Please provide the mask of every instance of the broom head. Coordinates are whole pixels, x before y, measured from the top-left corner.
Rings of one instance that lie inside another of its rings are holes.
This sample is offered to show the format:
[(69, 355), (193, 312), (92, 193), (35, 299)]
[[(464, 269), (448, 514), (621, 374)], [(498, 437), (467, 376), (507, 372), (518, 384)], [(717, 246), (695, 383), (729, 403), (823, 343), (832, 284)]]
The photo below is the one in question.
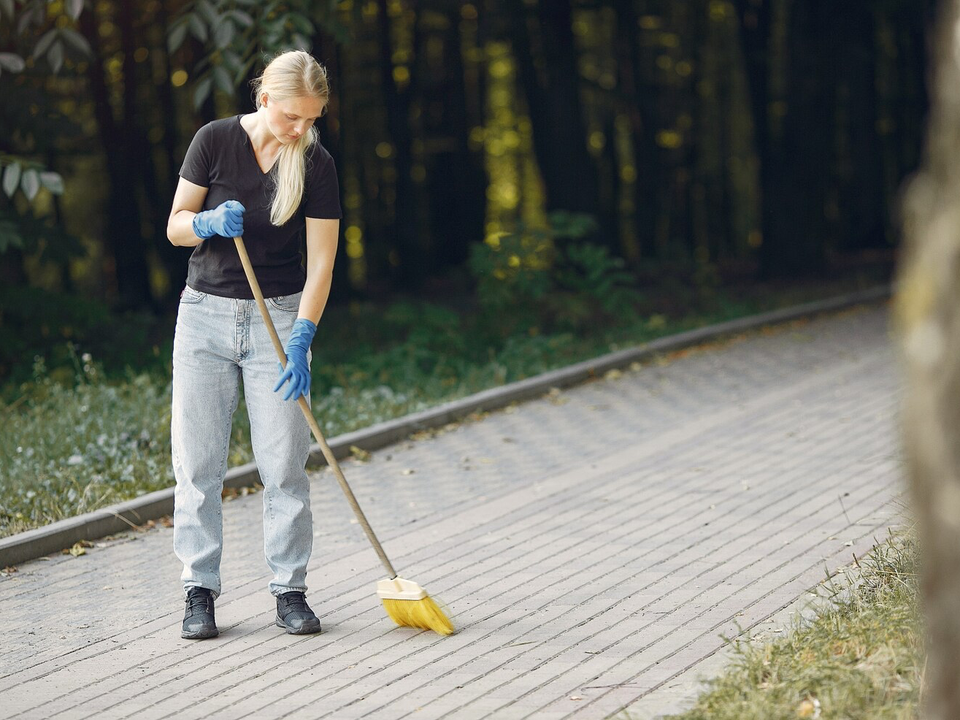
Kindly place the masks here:
[(438, 606), (417, 583), (401, 578), (379, 580), (377, 587), (377, 592), (389, 617), (399, 626), (419, 628), (433, 631), (443, 635), (451, 635), (455, 630), (450, 620)]

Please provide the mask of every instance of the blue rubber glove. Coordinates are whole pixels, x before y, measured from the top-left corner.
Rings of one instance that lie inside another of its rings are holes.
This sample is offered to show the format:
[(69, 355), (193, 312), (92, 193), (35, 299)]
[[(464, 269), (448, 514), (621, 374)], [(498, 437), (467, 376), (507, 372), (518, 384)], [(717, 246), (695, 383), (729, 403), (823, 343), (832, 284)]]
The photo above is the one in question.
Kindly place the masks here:
[(246, 208), (237, 200), (228, 200), (211, 210), (203, 211), (196, 214), (193, 220), (193, 229), (196, 236), (205, 239), (218, 235), (229, 238), (243, 235), (243, 214)]
[(310, 372), (307, 357), (308, 352), (317, 328), (314, 323), (307, 319), (299, 318), (294, 323), (286, 348), (287, 363), (285, 368), (281, 367), (281, 374), (274, 388), (274, 392), (279, 391), (286, 381), (290, 381), (283, 399), (298, 399), (301, 395), (308, 396), (311, 384)]

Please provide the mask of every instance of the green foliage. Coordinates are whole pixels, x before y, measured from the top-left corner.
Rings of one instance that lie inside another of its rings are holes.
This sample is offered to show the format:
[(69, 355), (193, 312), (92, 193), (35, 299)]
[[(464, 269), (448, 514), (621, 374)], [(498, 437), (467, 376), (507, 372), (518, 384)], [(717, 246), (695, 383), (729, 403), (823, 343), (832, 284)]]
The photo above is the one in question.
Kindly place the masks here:
[[(52, 73), (56, 74), (60, 71), (67, 56), (72, 56), (77, 59), (89, 59), (92, 55), (92, 50), (84, 37), (69, 25), (74, 24), (84, 9), (85, 0), (67, 0), (61, 3), (53, 3), (48, 0), (28, 0), (21, 2), (2, 0), (0, 4), (0, 25), (9, 25), (16, 29), (17, 51), (0, 53), (0, 76), (4, 71), (14, 74), (23, 72), (26, 67), (25, 57), (29, 56), (36, 60), (43, 58)], [(58, 15), (53, 12), (54, 8), (59, 10)]]
[(309, 51), (318, 28), (323, 27), (342, 43), (349, 35), (346, 27), (336, 18), (337, 1), (309, 2), (305, 0), (272, 0), (266, 3), (255, 0), (198, 0), (187, 4), (169, 28), (167, 42), (169, 53), (176, 53), (190, 34), (204, 47), (204, 55), (194, 67), (195, 82), (193, 95), (194, 107), (199, 108), (216, 88), (230, 96), (244, 82), (257, 63), (284, 50), (301, 49)]
[(161, 370), (167, 362), (170, 330), (148, 314), (129, 313), (119, 317), (111, 313), (105, 303), (76, 296), (54, 293), (36, 288), (1, 286), (0, 291), (0, 379), (16, 385), (31, 378), (30, 358), (39, 358), (47, 370), (56, 379), (70, 378), (74, 370), (73, 354), (91, 353), (115, 376), (128, 367)]
[(741, 641), (736, 646), (733, 666), (711, 684), (711, 690), (699, 698), (695, 708), (679, 716), (675, 720), (786, 720), (800, 717), (905, 719), (916, 717), (923, 664), (917, 574), (917, 547), (913, 537), (892, 538), (877, 547), (853, 572), (850, 583), (830, 584), (821, 589), (813, 618), (800, 625), (787, 637), (767, 645)]
[(606, 325), (619, 316), (632, 315), (639, 296), (636, 278), (626, 271), (623, 259), (611, 257), (607, 248), (582, 240), (595, 234), (598, 227), (592, 217), (574, 213), (556, 212), (549, 215), (547, 227), (529, 227), (521, 224), (517, 232), (471, 248), (469, 267), (476, 280), (479, 306), (484, 310), (486, 323), (504, 336), (523, 330), (530, 332), (562, 330), (578, 331), (597, 324)]
[[(102, 304), (37, 291), (0, 290), (0, 347), (18, 380), (6, 383), (0, 396), (0, 537), (169, 485), (169, 393), (172, 326), (138, 316), (113, 317)], [(619, 317), (608, 327), (594, 326), (584, 332), (518, 333), (494, 338), (481, 332), (485, 316), (428, 303), (405, 301), (383, 307), (368, 303), (327, 309), (313, 344), (313, 410), (326, 434), (330, 437), (661, 336), (771, 308), (850, 290), (849, 285), (766, 292), (753, 299), (741, 291), (730, 297), (720, 294), (709, 312), (650, 313)], [(252, 460), (247, 413), (242, 402), (235, 415), (229, 464), (233, 466)], [(23, 360), (38, 355), (31, 368)]]
[(0, 407), (5, 430), (0, 436), (0, 536), (57, 520), (172, 485), (172, 474), (169, 465), (169, 392), (166, 384), (147, 375), (130, 375), (125, 382), (108, 384), (102, 380), (102, 372), (87, 355), (75, 357), (74, 377), (67, 384), (55, 381), (40, 359), (34, 364), (33, 377), (16, 407)]

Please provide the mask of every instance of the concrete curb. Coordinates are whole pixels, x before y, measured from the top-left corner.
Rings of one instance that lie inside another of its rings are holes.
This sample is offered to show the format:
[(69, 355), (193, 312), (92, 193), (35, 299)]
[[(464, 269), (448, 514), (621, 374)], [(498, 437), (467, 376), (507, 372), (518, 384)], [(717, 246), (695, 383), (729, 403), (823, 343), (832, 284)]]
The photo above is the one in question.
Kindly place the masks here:
[[(519, 401), (541, 396), (552, 388), (571, 386), (660, 353), (669, 352), (746, 331), (836, 311), (862, 304), (888, 299), (894, 290), (891, 286), (879, 286), (872, 289), (743, 318), (669, 336), (641, 345), (615, 352), (499, 387), (479, 392), (467, 397), (329, 439), (328, 443), (338, 459), (349, 455), (351, 445), (372, 451), (404, 439), (414, 432), (445, 425), (475, 412), (498, 409)], [(0, 568), (61, 551), (79, 541), (88, 541), (123, 531), (173, 512), (174, 491), (171, 487), (98, 510), (5, 538), (0, 539)], [(259, 475), (254, 462), (228, 470), (224, 487), (240, 488), (259, 482)], [(317, 444), (311, 448), (310, 467), (326, 464)]]

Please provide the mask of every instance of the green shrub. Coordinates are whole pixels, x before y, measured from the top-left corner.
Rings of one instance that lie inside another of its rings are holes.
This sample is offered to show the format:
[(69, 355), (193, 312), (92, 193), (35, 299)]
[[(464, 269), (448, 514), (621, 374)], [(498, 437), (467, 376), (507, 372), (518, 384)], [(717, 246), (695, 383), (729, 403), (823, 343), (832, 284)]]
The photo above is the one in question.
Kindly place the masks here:
[(585, 241), (596, 233), (597, 225), (589, 216), (555, 211), (549, 215), (547, 227), (533, 227), (521, 224), (517, 231), (472, 247), (469, 265), (477, 284), (478, 303), (483, 312), (482, 325), (496, 335), (506, 337), (519, 332), (578, 331), (599, 325), (609, 325), (619, 318), (636, 314), (639, 297), (636, 278), (626, 271), (623, 259), (610, 256), (608, 248)]

